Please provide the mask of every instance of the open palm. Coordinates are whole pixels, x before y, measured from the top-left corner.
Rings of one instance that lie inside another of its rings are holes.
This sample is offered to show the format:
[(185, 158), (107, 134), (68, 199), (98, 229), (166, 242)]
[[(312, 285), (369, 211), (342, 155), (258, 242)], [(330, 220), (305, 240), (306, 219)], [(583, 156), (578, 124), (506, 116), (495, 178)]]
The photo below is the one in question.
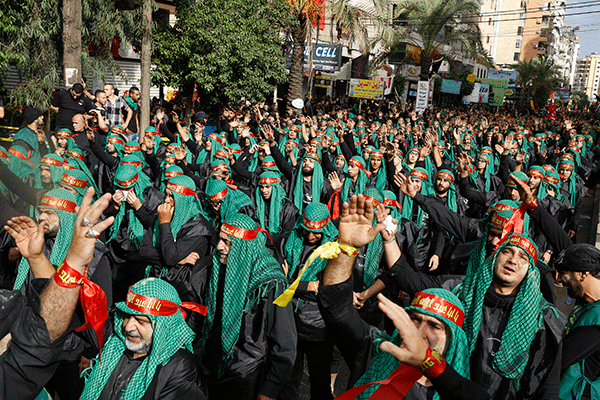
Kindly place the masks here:
[(44, 221), (38, 226), (33, 219), (23, 216), (13, 218), (6, 223), (8, 224), (5, 228), (15, 241), (19, 251), (23, 257), (28, 258), (39, 256), (42, 252), (44, 241), (44, 233), (46, 224)]
[(364, 196), (360, 195), (353, 195), (348, 203), (343, 204), (342, 216), (340, 220), (339, 229), (339, 237), (338, 241), (342, 244), (349, 245), (356, 248), (359, 248), (371, 242), (384, 227), (384, 224), (377, 224), (373, 227), (372, 223), (374, 216), (374, 211), (372, 203), (366, 200)]

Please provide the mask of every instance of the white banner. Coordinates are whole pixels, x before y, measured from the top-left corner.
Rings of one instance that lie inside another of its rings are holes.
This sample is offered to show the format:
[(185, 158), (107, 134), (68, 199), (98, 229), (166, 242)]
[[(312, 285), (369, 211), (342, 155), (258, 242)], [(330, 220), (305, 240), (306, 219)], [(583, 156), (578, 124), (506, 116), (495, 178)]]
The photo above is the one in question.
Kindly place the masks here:
[(428, 105), (429, 91), (429, 81), (419, 81), (418, 86), (415, 104), (415, 110), (418, 114), (422, 114)]

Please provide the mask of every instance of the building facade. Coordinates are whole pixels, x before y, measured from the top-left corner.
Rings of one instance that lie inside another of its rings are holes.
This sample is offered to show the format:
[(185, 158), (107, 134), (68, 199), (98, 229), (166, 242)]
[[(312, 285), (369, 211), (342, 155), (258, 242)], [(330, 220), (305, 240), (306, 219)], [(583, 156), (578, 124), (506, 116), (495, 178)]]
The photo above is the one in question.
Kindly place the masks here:
[(600, 55), (593, 53), (584, 58), (577, 60), (573, 88), (574, 91), (584, 91), (589, 98), (599, 94), (600, 66)]

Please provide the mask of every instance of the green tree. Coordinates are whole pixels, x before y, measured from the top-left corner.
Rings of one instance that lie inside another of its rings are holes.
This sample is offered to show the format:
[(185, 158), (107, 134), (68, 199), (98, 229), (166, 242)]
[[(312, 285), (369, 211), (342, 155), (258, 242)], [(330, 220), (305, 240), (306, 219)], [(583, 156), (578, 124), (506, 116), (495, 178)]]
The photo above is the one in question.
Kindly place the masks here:
[(478, 23), (479, 4), (474, 0), (401, 0), (396, 7), (395, 16), (397, 24), (396, 35), (390, 39), (385, 35), (379, 36), (380, 44), (389, 51), (393, 51), (395, 47), (403, 43), (409, 43), (420, 48), (419, 61), (421, 68), (420, 80), (427, 80), (429, 76), (429, 71), (433, 62), (442, 59), (454, 60), (459, 56), (479, 61), (487, 65), (491, 64), (489, 57), (481, 42), (481, 35)]
[(522, 89), (522, 102), (528, 105), (532, 99), (540, 107), (545, 107), (552, 91), (558, 90), (564, 83), (559, 70), (555, 67), (552, 59), (544, 56), (539, 56), (529, 61), (521, 61), (517, 64), (513, 65), (512, 68), (517, 71), (517, 83)]
[(157, 84), (168, 85), (178, 87), (182, 96), (192, 96), (196, 83), (199, 94), (199, 101), (204, 105), (219, 103), (226, 104), (239, 101), (243, 97), (254, 102), (262, 101), (280, 83), (286, 81), (285, 62), (282, 51), (283, 39), (280, 32), (291, 24), (287, 3), (282, 0), (257, 0), (253, 1), (239, 0), (207, 0), (200, 2), (193, 0), (181, 0), (176, 3), (178, 20), (173, 27), (165, 26), (158, 28), (154, 40), (154, 56), (153, 61), (156, 65), (153, 75), (153, 81)]
[[(0, 0), (0, 71), (4, 72), (11, 66), (15, 67), (21, 79), (21, 83), (11, 91), (10, 95), (14, 104), (22, 106), (29, 105), (45, 109), (49, 105), (53, 91), (58, 86), (63, 65), (62, 22), (62, 0)], [(114, 36), (130, 41), (135, 32), (135, 25), (138, 18), (135, 10), (118, 10), (112, 0), (82, 0), (82, 22), (81, 31), (83, 48), (88, 50), (81, 53), (83, 73), (92, 73), (100, 79), (108, 70), (117, 73), (119, 69), (111, 54), (111, 46)]]

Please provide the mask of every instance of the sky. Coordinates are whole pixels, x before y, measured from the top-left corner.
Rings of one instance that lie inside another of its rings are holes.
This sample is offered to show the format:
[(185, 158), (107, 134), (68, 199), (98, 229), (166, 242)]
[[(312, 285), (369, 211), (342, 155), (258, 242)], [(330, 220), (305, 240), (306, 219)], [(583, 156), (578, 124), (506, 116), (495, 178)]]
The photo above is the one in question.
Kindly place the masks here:
[[(600, 53), (600, 40), (597, 39), (600, 37), (600, 0), (596, 1), (592, 0), (567, 0), (567, 4), (564, 23), (575, 27), (579, 25), (580, 29), (578, 33), (580, 44), (579, 59), (594, 52)], [(590, 12), (589, 14), (573, 15), (572, 14), (586, 13)]]

